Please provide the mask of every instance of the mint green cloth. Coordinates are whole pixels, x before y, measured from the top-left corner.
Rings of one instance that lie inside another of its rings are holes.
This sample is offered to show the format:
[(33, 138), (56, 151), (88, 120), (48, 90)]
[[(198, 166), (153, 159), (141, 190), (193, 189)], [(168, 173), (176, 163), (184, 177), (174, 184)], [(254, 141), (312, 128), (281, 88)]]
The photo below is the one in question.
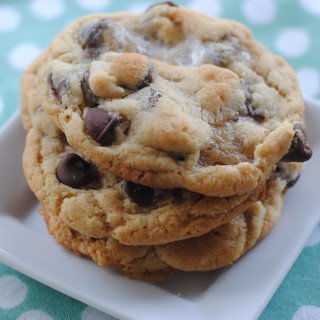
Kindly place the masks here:
[[(47, 46), (53, 37), (71, 21), (83, 15), (93, 12), (111, 12), (123, 10), (141, 11), (156, 1), (96, 0), (22, 0), (18, 1), (0, 0), (0, 126), (4, 125), (19, 106), (19, 80), (22, 72), (41, 50)], [(255, 37), (272, 51), (284, 57), (296, 70), (304, 95), (315, 98), (320, 98), (320, 64), (319, 60), (320, 44), (320, 0), (183, 0), (175, 2), (209, 14), (242, 21), (253, 31)], [(0, 319), (17, 319), (22, 320), (35, 319), (48, 320), (53, 319), (100, 320), (113, 318), (29, 278), (0, 263)], [(288, 319), (299, 320), (315, 320), (320, 318), (320, 227), (318, 227), (289, 273), (260, 317), (260, 320), (284, 320)]]

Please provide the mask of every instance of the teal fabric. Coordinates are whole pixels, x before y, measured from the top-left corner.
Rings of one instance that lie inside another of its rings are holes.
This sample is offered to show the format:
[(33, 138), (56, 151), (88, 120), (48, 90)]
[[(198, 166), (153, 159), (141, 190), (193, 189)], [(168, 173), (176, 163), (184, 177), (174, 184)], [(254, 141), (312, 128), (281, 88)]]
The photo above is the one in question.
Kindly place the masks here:
[[(70, 22), (78, 17), (93, 12), (111, 12), (123, 10), (142, 10), (156, 1), (138, 0), (17, 0), (0, 0), (0, 127), (6, 123), (19, 106), (19, 80), (22, 72), (32, 59), (49, 44), (52, 38)], [(304, 95), (315, 98), (320, 98), (320, 64), (319, 60), (320, 44), (320, 0), (182, 0), (175, 2), (213, 15), (236, 20), (244, 23), (252, 30), (255, 37), (272, 51), (284, 57), (296, 70)], [(113, 318), (29, 278), (0, 263), (0, 320), (17, 319), (21, 320), (34, 319), (48, 320), (53, 319), (97, 319), (101, 320)], [(320, 227), (318, 227), (287, 276), (261, 315), (259, 320), (308, 320), (320, 319)]]

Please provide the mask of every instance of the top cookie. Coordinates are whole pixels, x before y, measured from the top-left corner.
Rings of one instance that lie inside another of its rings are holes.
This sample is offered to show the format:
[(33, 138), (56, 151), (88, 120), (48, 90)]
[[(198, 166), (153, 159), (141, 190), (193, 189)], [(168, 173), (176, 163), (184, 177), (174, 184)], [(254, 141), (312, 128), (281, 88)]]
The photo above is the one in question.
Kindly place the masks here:
[[(253, 190), (265, 180), (275, 163), (290, 151), (286, 161), (306, 161), (311, 155), (310, 147), (305, 142), (301, 126), (295, 124), (303, 122), (303, 103), (294, 73), (282, 59), (273, 55), (253, 39), (250, 32), (243, 26), (235, 22), (212, 18), (187, 9), (170, 5), (157, 5), (139, 15), (126, 13), (91, 15), (77, 20), (55, 38), (50, 46), (33, 65), (41, 105), (65, 134), (69, 143), (97, 165), (125, 179), (157, 188), (173, 188), (180, 187), (211, 196), (227, 196), (244, 194)], [(299, 149), (292, 141), (298, 139)]]

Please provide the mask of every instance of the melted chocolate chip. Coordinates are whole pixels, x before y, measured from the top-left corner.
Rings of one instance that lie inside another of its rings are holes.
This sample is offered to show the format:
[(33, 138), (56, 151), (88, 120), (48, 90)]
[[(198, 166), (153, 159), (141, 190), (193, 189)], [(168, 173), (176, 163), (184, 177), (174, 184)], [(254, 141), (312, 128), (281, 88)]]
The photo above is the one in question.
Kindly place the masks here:
[(67, 85), (66, 80), (59, 82), (57, 86), (54, 85), (52, 77), (52, 73), (50, 73), (47, 78), (47, 81), (50, 88), (54, 97), (60, 102), (61, 102), (61, 91), (65, 89)]
[(147, 86), (149, 86), (153, 79), (152, 75), (153, 71), (153, 69), (154, 68), (150, 67), (147, 74), (142, 81), (138, 87), (138, 89), (141, 89)]
[(246, 80), (244, 86), (245, 99), (245, 103), (244, 104), (245, 108), (243, 111), (243, 115), (246, 116), (250, 117), (255, 121), (258, 123), (262, 123), (265, 119), (266, 118), (262, 115), (258, 114), (256, 110), (252, 107), (252, 94), (251, 90), (252, 84), (251, 82)]
[(161, 93), (152, 87), (150, 87), (150, 91), (148, 99), (148, 106), (146, 107), (154, 107), (159, 100), (162, 96)]
[(261, 123), (265, 120), (264, 116), (257, 114), (255, 110), (252, 107), (252, 102), (250, 98), (246, 98), (245, 102), (245, 106), (247, 111), (247, 116), (248, 116), (254, 119), (256, 122)]
[(148, 7), (146, 11), (147, 11), (154, 7), (161, 5), (166, 5), (174, 7), (178, 7), (179, 6), (175, 3), (170, 1), (166, 1), (164, 2), (160, 2), (150, 6), (151, 7)]
[(288, 189), (292, 187), (296, 184), (300, 177), (300, 175), (298, 175), (295, 179), (288, 181), (286, 185), (286, 189)]
[(255, 114), (251, 117), (258, 123), (263, 123), (265, 119), (264, 116), (257, 114)]
[(264, 116), (254, 113), (256, 112), (250, 107), (245, 106), (247, 107), (247, 115), (245, 115), (251, 117), (254, 121), (258, 123), (262, 123), (265, 119)]
[(145, 186), (133, 183), (134, 182), (126, 181), (125, 190), (130, 199), (134, 202), (140, 206), (145, 207), (149, 207), (153, 205), (157, 200), (155, 189)]
[(81, 83), (81, 86), (84, 97), (85, 102), (86, 106), (90, 107), (91, 108), (97, 107), (97, 106), (99, 103), (99, 97), (94, 94), (91, 89), (89, 85), (89, 80), (90, 72), (88, 71), (87, 70), (84, 74), (83, 79)]
[(56, 174), (58, 181), (70, 187), (75, 188), (80, 188), (87, 185), (93, 181), (96, 177), (96, 173), (92, 165), (84, 160), (78, 155), (74, 153), (68, 153), (61, 159), (57, 167)]
[(104, 39), (103, 34), (107, 27), (107, 22), (106, 20), (102, 20), (84, 30), (82, 34), (82, 47), (85, 51), (85, 57), (89, 59), (93, 59), (97, 58), (100, 54), (103, 48), (103, 43)]
[(274, 175), (281, 177), (281, 178), (286, 181), (286, 185), (285, 190), (286, 190), (292, 187), (296, 184), (300, 177), (300, 175), (296, 176), (297, 177), (292, 177), (292, 173), (285, 166), (282, 162), (278, 162), (276, 166), (276, 168), (273, 172), (273, 176)]
[(252, 102), (250, 97), (246, 97), (245, 102), (245, 106), (248, 114), (251, 113), (251, 109), (252, 111), (251, 106)]
[(115, 129), (123, 118), (117, 113), (110, 113), (99, 108), (89, 109), (84, 119), (87, 132), (93, 139), (103, 146), (109, 146), (115, 141), (116, 137), (115, 133)]
[(312, 154), (312, 150), (307, 140), (307, 138), (303, 127), (301, 123), (296, 123), (294, 126), (295, 133), (290, 147), (288, 153), (283, 156), (281, 160), (281, 161), (286, 162), (303, 162), (307, 161), (311, 158)]

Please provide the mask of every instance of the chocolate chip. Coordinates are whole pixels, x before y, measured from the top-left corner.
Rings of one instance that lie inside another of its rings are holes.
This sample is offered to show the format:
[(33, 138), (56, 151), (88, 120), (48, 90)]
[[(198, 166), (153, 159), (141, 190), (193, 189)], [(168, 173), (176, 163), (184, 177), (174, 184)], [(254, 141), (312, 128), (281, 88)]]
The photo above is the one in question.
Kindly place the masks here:
[(83, 79), (81, 83), (81, 86), (84, 97), (85, 102), (86, 106), (92, 108), (96, 107), (99, 103), (99, 97), (94, 94), (91, 89), (89, 85), (89, 80), (90, 72), (88, 71), (87, 70), (84, 74)]
[(162, 96), (160, 92), (154, 88), (152, 87), (150, 87), (150, 91), (149, 93), (147, 107), (154, 107), (159, 100)]
[(303, 125), (299, 123), (295, 123), (294, 126), (295, 133), (290, 147), (288, 153), (283, 156), (281, 160), (281, 161), (286, 162), (303, 162), (307, 161), (311, 158), (312, 154), (312, 150), (307, 140), (306, 134), (304, 130)]
[(82, 47), (84, 49), (86, 58), (93, 59), (97, 58), (100, 54), (103, 48), (103, 43), (104, 39), (103, 34), (107, 27), (107, 21), (105, 20), (100, 20), (100, 21), (84, 30), (81, 37)]
[(50, 88), (54, 97), (60, 102), (61, 102), (61, 91), (65, 89), (67, 85), (66, 80), (59, 82), (57, 86), (54, 85), (52, 77), (52, 73), (50, 73), (47, 78), (47, 81)]
[(278, 162), (276, 166), (276, 168), (273, 172), (273, 176), (274, 175), (281, 177), (281, 179), (286, 181), (286, 185), (285, 190), (294, 186), (300, 177), (300, 175), (298, 175), (294, 177), (292, 175), (289, 168), (287, 168), (285, 164), (281, 162)]
[(58, 180), (62, 183), (73, 188), (80, 188), (87, 185), (93, 181), (96, 177), (96, 173), (93, 166), (87, 162), (78, 155), (74, 153), (68, 153), (61, 159), (57, 167), (56, 174)]
[(104, 146), (109, 146), (115, 141), (116, 137), (115, 133), (115, 129), (122, 119), (120, 115), (116, 113), (110, 113), (99, 108), (89, 109), (84, 119), (87, 132), (92, 138), (100, 144)]
[(145, 186), (133, 183), (134, 182), (126, 181), (125, 190), (130, 199), (134, 202), (140, 206), (145, 207), (149, 207), (153, 205), (156, 201), (157, 199), (155, 189)]
[(300, 177), (300, 176), (299, 174), (296, 178), (287, 182), (285, 190), (286, 189), (288, 189), (292, 187), (296, 184)]
[(142, 81), (138, 87), (138, 89), (141, 89), (147, 86), (149, 86), (153, 79), (152, 72), (153, 74), (153, 67), (150, 67), (147, 74)]
[(255, 121), (259, 123), (262, 123), (264, 120), (265, 119), (264, 116), (257, 114), (255, 110), (252, 107), (252, 102), (251, 97), (247, 97), (245, 101), (246, 112), (248, 113), (245, 115), (251, 117)]
[(252, 119), (258, 123), (262, 123), (265, 119), (264, 116), (257, 114), (252, 108), (252, 107), (246, 104), (247, 111), (247, 115), (245, 116), (248, 116), (252, 118)]
[[(245, 98), (244, 107), (241, 107), (240, 114), (240, 116), (247, 117), (251, 117), (254, 121), (258, 123), (262, 123), (265, 119), (266, 118), (262, 115), (258, 114), (256, 110), (253, 108), (252, 93), (252, 89), (253, 83), (249, 80), (245, 80), (243, 87)], [(237, 117), (236, 122), (238, 119)]]
[(253, 118), (255, 122), (259, 123), (263, 123), (265, 119), (264, 116), (257, 114), (253, 114), (251, 117)]
[(178, 7), (179, 6), (175, 3), (170, 1), (165, 1), (167, 2), (160, 2), (152, 5), (145, 10), (147, 11), (154, 7), (161, 5), (166, 5), (174, 7)]

